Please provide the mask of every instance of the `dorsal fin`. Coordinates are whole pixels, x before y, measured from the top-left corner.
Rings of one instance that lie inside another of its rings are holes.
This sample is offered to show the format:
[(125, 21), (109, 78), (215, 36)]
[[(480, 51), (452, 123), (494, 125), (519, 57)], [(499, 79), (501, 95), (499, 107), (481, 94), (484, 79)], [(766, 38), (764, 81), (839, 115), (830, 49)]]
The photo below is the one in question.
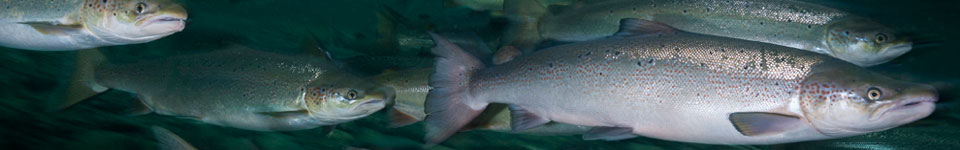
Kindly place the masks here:
[(634, 18), (625, 18), (620, 20), (620, 27), (618, 31), (613, 35), (619, 37), (645, 36), (657, 35), (655, 36), (671, 35), (675, 34), (680, 31), (668, 25), (658, 22)]

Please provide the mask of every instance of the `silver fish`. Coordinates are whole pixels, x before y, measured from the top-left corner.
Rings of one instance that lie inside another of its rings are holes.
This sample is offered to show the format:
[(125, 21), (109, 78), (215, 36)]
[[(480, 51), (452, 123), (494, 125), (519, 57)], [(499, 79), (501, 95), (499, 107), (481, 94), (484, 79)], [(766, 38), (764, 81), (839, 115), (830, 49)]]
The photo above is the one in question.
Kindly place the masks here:
[(800, 1), (782, 0), (728, 0), (724, 1), (710, 0), (607, 0), (584, 2), (551, 15), (532, 0), (516, 0), (506, 2), (507, 13), (512, 14), (517, 26), (513, 28), (508, 40), (520, 42), (515, 44), (529, 51), (531, 43), (545, 39), (565, 41), (583, 41), (604, 37), (617, 31), (619, 20), (623, 18), (636, 18), (661, 22), (685, 31), (764, 42), (826, 54), (862, 66), (870, 66), (887, 62), (911, 50), (912, 44), (910, 38), (901, 36), (893, 29), (867, 19), (840, 10)]
[(582, 137), (588, 140), (618, 140), (641, 136), (674, 141), (714, 144), (772, 144), (849, 137), (893, 128), (925, 117), (932, 113), (938, 94), (932, 86), (895, 80), (872, 72), (850, 63), (824, 55), (766, 43), (698, 34), (677, 30), (664, 24), (636, 19), (623, 19), (620, 31), (614, 37), (553, 47), (520, 57), (501, 65), (486, 68), (480, 62), (437, 35), (438, 46), (431, 51), (437, 55), (436, 70), (429, 84), (432, 88), (425, 105), (427, 132), (426, 142), (433, 144), (440, 142), (457, 131), (491, 103), (507, 103), (512, 113), (511, 129), (517, 131), (533, 128), (552, 121), (594, 127)]
[(79, 51), (78, 68), (70, 87), (69, 93), (63, 108), (107, 89), (113, 89), (135, 93), (146, 108), (142, 113), (155, 112), (159, 114), (191, 118), (207, 123), (243, 129), (262, 131), (278, 131), (308, 129), (326, 125), (334, 125), (365, 117), (385, 107), (386, 101), (393, 98), (393, 89), (385, 88), (343, 72), (325, 58), (285, 56), (241, 48), (233, 48), (205, 54), (183, 56), (125, 64), (108, 64), (97, 51)]
[[(389, 114), (391, 121), (390, 127), (398, 127), (407, 125), (421, 121), (427, 114), (424, 113), (424, 101), (426, 101), (427, 94), (431, 88), (428, 84), (428, 78), (430, 74), (434, 72), (434, 68), (410, 69), (409, 70), (388, 72), (372, 77), (372, 81), (381, 85), (387, 86), (395, 89), (396, 93), (393, 106), (390, 110)], [(510, 111), (503, 107), (489, 108), (476, 119), (464, 128), (464, 130), (487, 130), (501, 132), (530, 134), (535, 135), (573, 135), (585, 133), (591, 127), (557, 123), (550, 124), (528, 130), (515, 132), (510, 129)]]
[(53, 1), (31, 0), (6, 0), (0, 2), (0, 46), (27, 50), (56, 51), (84, 49), (106, 46), (145, 43), (170, 35), (183, 30), (187, 16), (186, 10), (180, 5), (169, 0), (63, 0)]

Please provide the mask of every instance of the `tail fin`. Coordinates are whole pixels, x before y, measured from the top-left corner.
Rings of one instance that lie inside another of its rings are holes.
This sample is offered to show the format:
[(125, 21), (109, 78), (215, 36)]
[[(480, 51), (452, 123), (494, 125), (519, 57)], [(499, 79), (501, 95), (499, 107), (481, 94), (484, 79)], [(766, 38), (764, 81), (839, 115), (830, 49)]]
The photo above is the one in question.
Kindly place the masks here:
[(532, 52), (535, 48), (542, 40), (539, 31), (539, 19), (544, 16), (548, 15), (548, 11), (536, 0), (504, 0), (504, 11), (510, 23), (501, 42), (505, 44), (505, 46), (511, 45), (516, 47), (523, 52), (527, 53)]
[(444, 38), (434, 33), (430, 33), (436, 43), (436, 47), (432, 48), (432, 53), (437, 56), (435, 64), (437, 70), (431, 75), (429, 85), (434, 88), (429, 92), (424, 106), (425, 111), (428, 115), (425, 119), (427, 135), (425, 139), (430, 147), (431, 146), (441, 142), (456, 132), (484, 110), (487, 104), (486, 102), (471, 101), (468, 88), (471, 77), (475, 76), (476, 72), (480, 69), (484, 67), (483, 63), (461, 49)]
[(56, 108), (57, 110), (61, 110), (71, 106), (81, 101), (89, 98), (107, 90), (108, 88), (97, 84), (94, 79), (95, 70), (97, 66), (106, 61), (106, 59), (100, 51), (95, 49), (88, 50), (82, 50), (77, 52), (76, 66), (76, 70), (73, 75), (71, 80), (69, 83), (66, 95), (62, 102)]
[(159, 150), (195, 150), (198, 149), (194, 147), (175, 134), (168, 130), (164, 128), (156, 126), (151, 127), (151, 128), (155, 137), (158, 142)]

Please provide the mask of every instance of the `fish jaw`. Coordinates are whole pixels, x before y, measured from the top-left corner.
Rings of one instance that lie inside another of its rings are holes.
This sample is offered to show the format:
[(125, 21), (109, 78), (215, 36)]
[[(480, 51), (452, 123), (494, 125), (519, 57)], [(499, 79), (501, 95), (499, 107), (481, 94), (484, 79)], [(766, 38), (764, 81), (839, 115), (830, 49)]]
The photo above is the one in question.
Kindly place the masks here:
[[(801, 105), (806, 117), (815, 128), (824, 135), (832, 137), (847, 137), (886, 130), (916, 121), (930, 115), (935, 109), (935, 103), (939, 97), (936, 89), (929, 85), (894, 80), (881, 75), (858, 68), (840, 67), (845, 69), (833, 68), (835, 71), (822, 72), (811, 77), (804, 85), (801, 92)], [(869, 95), (876, 92), (873, 98)]]
[(182, 6), (178, 5), (170, 5), (163, 8), (155, 14), (143, 17), (137, 21), (137, 25), (142, 31), (148, 35), (153, 36), (158, 36), (163, 37), (181, 31), (185, 28), (186, 20), (188, 17), (186, 10)]

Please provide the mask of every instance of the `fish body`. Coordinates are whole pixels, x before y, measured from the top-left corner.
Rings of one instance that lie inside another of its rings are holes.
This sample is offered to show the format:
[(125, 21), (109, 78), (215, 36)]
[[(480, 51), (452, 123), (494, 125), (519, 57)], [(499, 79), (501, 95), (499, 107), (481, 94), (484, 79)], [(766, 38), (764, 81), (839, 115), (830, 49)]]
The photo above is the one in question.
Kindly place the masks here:
[(183, 30), (187, 16), (185, 9), (180, 5), (168, 0), (67, 0), (59, 1), (12, 0), (0, 1), (0, 36), (0, 46), (21, 49), (47, 51), (58, 51), (84, 49), (106, 46), (121, 45), (143, 43), (155, 40)]
[(871, 66), (889, 61), (909, 51), (912, 47), (912, 43), (908, 37), (899, 36), (898, 31), (861, 17), (840, 10), (800, 1), (760, 0), (734, 0), (726, 1), (704, 0), (606, 0), (584, 2), (549, 15), (546, 10), (536, 11), (535, 4), (518, 3), (514, 5), (535, 5), (530, 7), (512, 6), (508, 8), (533, 10), (514, 11), (515, 17), (534, 21), (514, 21), (527, 28), (515, 33), (519, 36), (541, 36), (521, 38), (529, 40), (536, 39), (567, 41), (583, 41), (601, 38), (616, 32), (619, 26), (618, 21), (624, 18), (637, 18), (664, 23), (683, 31), (764, 42), (826, 54), (862, 66)]
[[(424, 105), (427, 95), (431, 88), (428, 84), (430, 74), (434, 72), (434, 68), (422, 68), (399, 71), (387, 72), (373, 77), (373, 82), (395, 89), (396, 95), (391, 113), (392, 126), (397, 127), (411, 124), (417, 122), (422, 121), (427, 114), (424, 113)], [(585, 133), (590, 127), (572, 125), (559, 123), (547, 125), (537, 128), (517, 132), (513, 132), (510, 127), (510, 111), (504, 107), (492, 108), (483, 114), (479, 118), (473, 121), (467, 128), (471, 129), (497, 131), (497, 132), (520, 133), (539, 135), (572, 135)]]
[[(341, 71), (323, 58), (287, 56), (256, 51), (241, 48), (226, 50), (205, 54), (183, 56), (125, 64), (93, 63), (82, 65), (80, 73), (78, 80), (74, 83), (88, 87), (94, 92), (100, 92), (108, 88), (135, 93), (145, 106), (150, 110), (159, 114), (195, 119), (207, 123), (250, 130), (267, 131), (278, 131), (308, 129), (324, 125), (333, 125), (361, 118), (383, 108), (387, 100), (392, 98), (393, 93), (392, 89), (382, 88)], [(87, 94), (75, 90), (70, 93), (80, 98)], [(80, 56), (90, 56), (89, 52), (83, 51)], [(71, 89), (83, 89), (78, 86)]]
[(492, 102), (508, 104), (512, 113), (512, 130), (524, 130), (550, 122), (557, 122), (594, 127), (582, 137), (586, 139), (617, 140), (640, 136), (676, 141), (713, 144), (772, 144), (846, 137), (884, 130), (917, 120), (931, 114), (938, 94), (931, 86), (894, 80), (877, 74), (847, 62), (824, 55), (766, 43), (684, 32), (659, 23), (625, 18), (622, 29), (614, 37), (553, 47), (522, 56), (504, 64), (487, 68), (451, 44), (438, 40), (438, 46), (432, 50), (437, 56), (437, 72), (431, 76), (430, 86), (435, 87), (428, 95), (425, 105), (428, 143), (438, 143), (468, 122), (463, 119), (475, 116)]

